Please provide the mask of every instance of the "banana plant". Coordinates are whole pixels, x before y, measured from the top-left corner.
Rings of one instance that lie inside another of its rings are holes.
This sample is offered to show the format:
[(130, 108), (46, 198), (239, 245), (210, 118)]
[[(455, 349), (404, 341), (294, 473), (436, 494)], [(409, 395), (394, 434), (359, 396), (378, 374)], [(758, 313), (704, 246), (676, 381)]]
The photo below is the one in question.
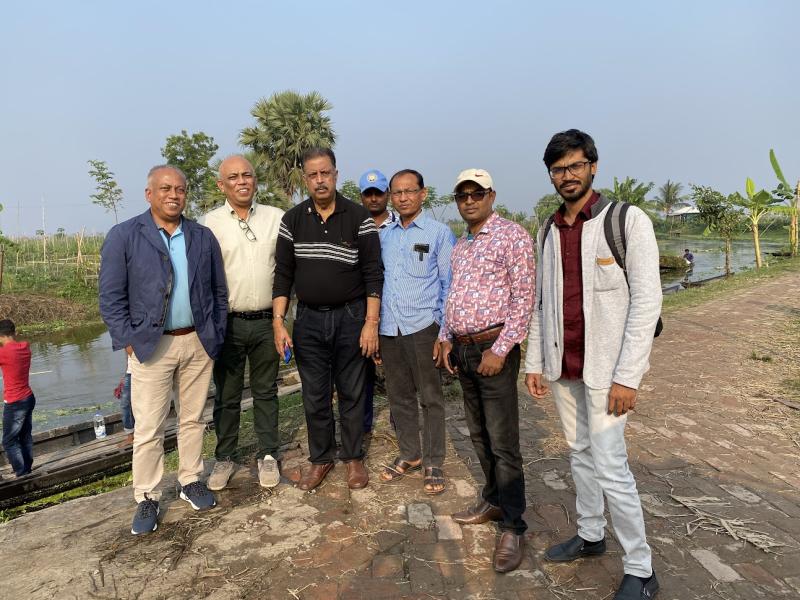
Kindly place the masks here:
[(755, 191), (755, 185), (752, 179), (747, 176), (745, 186), (746, 198), (737, 192), (731, 196), (734, 204), (745, 209), (745, 215), (747, 219), (748, 225), (752, 233), (757, 268), (761, 268), (763, 264), (760, 247), (759, 230), (759, 221), (766, 213), (774, 210), (775, 204), (781, 202), (783, 199), (774, 197), (768, 192), (764, 190)]
[(774, 211), (789, 215), (790, 220), (789, 231), (789, 243), (791, 256), (797, 256), (798, 252), (798, 214), (800, 211), (800, 180), (798, 180), (797, 185), (793, 190), (784, 176), (773, 149), (770, 149), (770, 161), (773, 169), (779, 182), (778, 187), (772, 192), (777, 196), (786, 201), (787, 205), (774, 207)]

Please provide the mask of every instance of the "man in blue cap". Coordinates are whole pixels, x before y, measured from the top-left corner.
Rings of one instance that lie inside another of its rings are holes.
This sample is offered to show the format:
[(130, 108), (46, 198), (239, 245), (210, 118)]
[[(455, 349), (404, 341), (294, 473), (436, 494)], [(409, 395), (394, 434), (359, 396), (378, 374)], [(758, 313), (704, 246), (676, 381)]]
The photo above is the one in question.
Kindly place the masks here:
[[(383, 173), (375, 168), (365, 172), (359, 179), (359, 185), (362, 204), (369, 211), (379, 230), (379, 234), (382, 240), (387, 226), (395, 222), (398, 218), (394, 212), (388, 209), (388, 202), (389, 198), (388, 189), (389, 185), (387, 179)], [(375, 365), (372, 359), (368, 357), (365, 387), (365, 396), (364, 433), (370, 433), (373, 426), (375, 371)]]

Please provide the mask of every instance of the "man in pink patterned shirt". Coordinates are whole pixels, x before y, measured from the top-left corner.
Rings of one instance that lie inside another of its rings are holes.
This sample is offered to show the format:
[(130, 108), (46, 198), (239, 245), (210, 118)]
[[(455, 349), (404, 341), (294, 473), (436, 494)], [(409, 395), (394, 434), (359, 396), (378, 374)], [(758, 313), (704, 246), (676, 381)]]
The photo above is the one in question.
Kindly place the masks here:
[(498, 521), (502, 533), (495, 549), (494, 567), (497, 572), (508, 572), (518, 568), (523, 556), (523, 535), (528, 527), (522, 517), (526, 507), (524, 479), (519, 441), (517, 380), (520, 364), (520, 343), (525, 338), (533, 304), (534, 290), (534, 262), (531, 238), (524, 228), (492, 212), (496, 194), (490, 174), (483, 169), (467, 169), (458, 176), (454, 192), (458, 209), (467, 226), (467, 231), (456, 244), (451, 256), (452, 280), (439, 337), (441, 344), (433, 358), (452, 373), (457, 371), (463, 393), (466, 418), (472, 441), (486, 479), (481, 501), (476, 505), (453, 515), (453, 520), (462, 524), (477, 524)]

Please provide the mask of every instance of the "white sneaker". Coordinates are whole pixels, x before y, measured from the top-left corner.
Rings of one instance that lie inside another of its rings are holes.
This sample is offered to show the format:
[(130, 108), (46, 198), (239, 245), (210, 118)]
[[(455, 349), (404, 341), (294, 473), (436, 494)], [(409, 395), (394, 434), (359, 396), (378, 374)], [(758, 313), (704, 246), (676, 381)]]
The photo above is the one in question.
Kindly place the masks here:
[(236, 468), (236, 465), (231, 459), (217, 460), (208, 479), (207, 484), (208, 489), (215, 491), (224, 489), (227, 485)]
[(277, 486), (280, 480), (280, 474), (277, 460), (268, 454), (262, 459), (258, 459), (258, 464), (259, 482), (262, 487), (269, 488), (273, 488)]

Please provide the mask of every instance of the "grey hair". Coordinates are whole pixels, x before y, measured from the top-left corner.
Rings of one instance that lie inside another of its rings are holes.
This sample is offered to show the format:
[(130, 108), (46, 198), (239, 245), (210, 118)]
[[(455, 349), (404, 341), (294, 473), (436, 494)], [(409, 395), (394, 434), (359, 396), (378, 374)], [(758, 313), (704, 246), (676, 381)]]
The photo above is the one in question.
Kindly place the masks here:
[(187, 179), (185, 173), (179, 168), (175, 166), (168, 164), (161, 164), (152, 167), (148, 172), (147, 177), (147, 185), (150, 186), (152, 178), (156, 172), (167, 169), (172, 170), (176, 172), (181, 176), (185, 183), (187, 183)]

